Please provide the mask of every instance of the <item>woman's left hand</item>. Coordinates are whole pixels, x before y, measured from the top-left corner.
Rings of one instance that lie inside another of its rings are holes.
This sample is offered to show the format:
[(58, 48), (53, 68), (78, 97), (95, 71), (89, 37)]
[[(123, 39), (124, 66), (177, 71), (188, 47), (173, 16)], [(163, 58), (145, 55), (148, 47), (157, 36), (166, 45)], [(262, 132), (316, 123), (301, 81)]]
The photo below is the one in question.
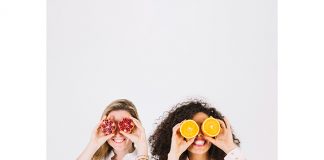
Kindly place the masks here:
[(220, 134), (215, 137), (216, 138), (205, 136), (204, 137), (205, 139), (209, 141), (216, 146), (221, 149), (227, 154), (228, 153), (237, 147), (239, 147), (234, 143), (233, 138), (231, 126), (227, 118), (225, 116), (224, 119), (225, 123), (221, 120), (217, 119), (220, 123), (222, 130), (221, 128)]
[(127, 133), (123, 131), (120, 131), (120, 133), (129, 139), (136, 145), (137, 149), (138, 155), (148, 155), (148, 146), (146, 138), (145, 130), (139, 120), (133, 117), (127, 117), (129, 118), (133, 121), (136, 127), (135, 128), (132, 133)]

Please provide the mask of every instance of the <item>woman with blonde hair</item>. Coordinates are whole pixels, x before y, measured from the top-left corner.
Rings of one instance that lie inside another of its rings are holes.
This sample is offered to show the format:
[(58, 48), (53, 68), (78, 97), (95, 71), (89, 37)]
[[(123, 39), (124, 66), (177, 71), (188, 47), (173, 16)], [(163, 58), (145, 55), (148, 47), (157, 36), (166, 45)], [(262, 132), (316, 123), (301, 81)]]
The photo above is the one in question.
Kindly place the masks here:
[[(136, 108), (134, 104), (130, 101), (125, 99), (118, 99), (109, 104), (104, 111), (101, 117), (100, 121), (94, 129), (92, 133), (90, 141), (86, 147), (80, 155), (79, 154), (78, 160), (148, 160), (148, 146), (146, 138), (145, 131), (139, 119), (138, 113)], [(121, 124), (125, 122), (129, 122), (130, 124)], [(108, 123), (111, 123), (107, 130)]]

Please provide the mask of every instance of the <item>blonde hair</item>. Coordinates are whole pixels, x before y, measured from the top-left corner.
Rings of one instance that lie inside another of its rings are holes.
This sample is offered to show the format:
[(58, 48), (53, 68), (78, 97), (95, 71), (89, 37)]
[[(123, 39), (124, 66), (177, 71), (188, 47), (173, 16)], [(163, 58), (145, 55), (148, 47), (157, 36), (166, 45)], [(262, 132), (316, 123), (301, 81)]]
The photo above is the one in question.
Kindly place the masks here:
[[(108, 116), (109, 113), (113, 111), (120, 110), (124, 110), (130, 113), (132, 117), (133, 117), (139, 120), (138, 113), (136, 108), (134, 104), (130, 101), (126, 99), (118, 99), (112, 102), (107, 106), (102, 114), (101, 119), (105, 116)], [(107, 143), (109, 142), (105, 142), (95, 153), (92, 158), (92, 160), (101, 160), (107, 156), (112, 150), (112, 147)]]

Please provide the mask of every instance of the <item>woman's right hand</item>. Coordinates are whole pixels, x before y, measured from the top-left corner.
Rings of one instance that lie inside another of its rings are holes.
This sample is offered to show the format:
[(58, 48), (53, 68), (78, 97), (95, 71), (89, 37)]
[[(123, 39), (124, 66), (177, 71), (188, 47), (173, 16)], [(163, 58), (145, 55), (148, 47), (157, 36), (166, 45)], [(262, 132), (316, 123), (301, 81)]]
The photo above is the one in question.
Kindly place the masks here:
[(98, 148), (102, 145), (109, 139), (115, 135), (113, 134), (106, 135), (102, 132), (101, 128), (101, 125), (103, 121), (104, 120), (108, 117), (106, 116), (104, 116), (96, 126), (93, 130), (91, 135), (90, 144), (97, 146)]
[(115, 135), (113, 134), (105, 135), (101, 130), (101, 123), (104, 122), (102, 121), (108, 117), (104, 116), (101, 120), (96, 126), (93, 130), (92, 132), (90, 141), (86, 147), (83, 151), (79, 156), (77, 159), (78, 160), (87, 160), (91, 159), (97, 150), (109, 139)]
[(179, 130), (180, 128), (181, 123), (179, 123), (173, 127), (170, 151), (169, 152), (168, 156), (168, 160), (178, 160), (182, 153), (186, 151), (189, 146), (194, 142), (194, 138), (191, 139), (187, 141), (181, 135)]

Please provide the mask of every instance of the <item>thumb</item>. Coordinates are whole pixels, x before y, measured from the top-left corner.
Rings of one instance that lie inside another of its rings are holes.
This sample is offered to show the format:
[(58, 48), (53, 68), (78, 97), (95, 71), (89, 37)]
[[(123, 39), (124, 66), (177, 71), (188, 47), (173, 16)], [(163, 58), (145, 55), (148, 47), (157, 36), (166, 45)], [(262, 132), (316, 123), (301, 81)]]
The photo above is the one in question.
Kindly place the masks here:
[(127, 133), (123, 131), (119, 131), (120, 133), (129, 139), (134, 142), (134, 141), (136, 138), (136, 136), (132, 134)]
[(208, 136), (204, 136), (204, 140), (205, 139), (215, 145), (216, 145), (216, 139), (213, 138)]
[(105, 136), (104, 136), (106, 140), (110, 139), (116, 134), (110, 134)]
[(103, 136), (98, 138), (97, 141), (99, 142), (99, 146), (103, 145), (107, 140), (111, 139), (114, 135), (115, 134), (108, 134), (110, 135)]
[(190, 140), (186, 142), (186, 146), (187, 148), (194, 142), (195, 138), (194, 138), (190, 139)]

